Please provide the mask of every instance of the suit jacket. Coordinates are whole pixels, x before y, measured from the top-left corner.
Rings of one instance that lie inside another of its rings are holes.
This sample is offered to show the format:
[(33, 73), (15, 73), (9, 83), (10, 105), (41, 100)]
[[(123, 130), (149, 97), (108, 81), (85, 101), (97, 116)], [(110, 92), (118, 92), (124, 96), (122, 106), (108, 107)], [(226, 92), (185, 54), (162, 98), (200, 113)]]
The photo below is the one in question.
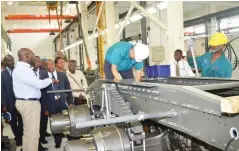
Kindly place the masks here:
[[(60, 98), (59, 100), (55, 100), (55, 94), (53, 93), (47, 93), (47, 91), (53, 90), (53, 88), (52, 84), (47, 87), (43, 89), (42, 90), (42, 94), (41, 101), (42, 111), (48, 111), (51, 113), (57, 113), (67, 109), (69, 104), (73, 104), (73, 101), (72, 92), (66, 93), (58, 93), (60, 94)], [(65, 73), (63, 72), (57, 72), (57, 78), (60, 82), (58, 84), (58, 89), (61, 90), (67, 89), (71, 89), (69, 81)], [(42, 72), (40, 76), (40, 79), (44, 79), (49, 78), (48, 72)], [(60, 103), (60, 105), (61, 107), (57, 109), (56, 107), (56, 103)], [(58, 101), (60, 102), (57, 102)]]
[(7, 107), (7, 110), (10, 112), (14, 109), (16, 100), (15, 95), (13, 91), (13, 86), (12, 77), (7, 69), (5, 67), (5, 69), (1, 71), (1, 101), (2, 107)]

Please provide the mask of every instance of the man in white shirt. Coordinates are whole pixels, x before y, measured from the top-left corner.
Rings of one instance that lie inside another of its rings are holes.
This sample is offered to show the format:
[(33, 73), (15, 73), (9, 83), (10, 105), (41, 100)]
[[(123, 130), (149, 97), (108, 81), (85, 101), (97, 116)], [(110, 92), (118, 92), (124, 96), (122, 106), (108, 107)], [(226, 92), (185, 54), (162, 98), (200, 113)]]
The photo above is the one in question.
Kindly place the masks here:
[(188, 63), (186, 62), (188, 61), (183, 60), (183, 55), (182, 50), (178, 49), (174, 52), (174, 56), (175, 60), (173, 60), (170, 64), (171, 77), (194, 77), (195, 75), (192, 71), (192, 70)]
[(41, 92), (40, 89), (44, 88), (51, 84), (52, 83), (57, 83), (60, 81), (48, 78), (44, 80), (40, 80), (35, 74), (33, 70), (32, 71), (31, 66), (34, 66), (35, 62), (35, 56), (33, 52), (28, 48), (21, 48), (18, 52), (19, 61), (14, 69), (12, 73), (13, 83), (13, 89), (16, 99), (16, 107), (20, 114), (21, 114), (23, 121), (24, 130), (23, 141), (23, 151), (38, 151), (39, 134), (40, 118), (41, 107), (39, 101), (41, 96)]
[[(78, 63), (74, 60), (70, 60), (68, 64), (68, 67), (69, 71), (67, 71), (67, 75), (72, 89), (79, 89), (88, 88), (87, 80), (86, 79), (84, 75), (80, 70), (76, 70), (77, 64)], [(74, 92), (72, 93), (74, 98), (75, 98), (74, 102), (75, 106), (77, 104), (84, 104), (88, 102), (84, 102), (86, 98), (86, 94), (83, 92)]]

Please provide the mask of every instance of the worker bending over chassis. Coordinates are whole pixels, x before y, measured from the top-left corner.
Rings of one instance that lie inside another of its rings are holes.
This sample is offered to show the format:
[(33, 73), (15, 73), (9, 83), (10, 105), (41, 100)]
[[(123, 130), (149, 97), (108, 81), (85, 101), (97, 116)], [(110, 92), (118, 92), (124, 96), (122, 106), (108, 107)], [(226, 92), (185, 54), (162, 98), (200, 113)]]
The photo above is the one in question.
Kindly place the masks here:
[(131, 69), (135, 68), (136, 70), (135, 75), (135, 79), (136, 81), (140, 81), (142, 73), (143, 67), (143, 60), (145, 60), (149, 55), (149, 48), (145, 44), (141, 44), (139, 43), (134, 46), (133, 44), (126, 42), (117, 42), (108, 49), (106, 53), (104, 68), (105, 76), (106, 79), (110, 79), (118, 81), (120, 80), (119, 73), (123, 79), (134, 79), (133, 70)]

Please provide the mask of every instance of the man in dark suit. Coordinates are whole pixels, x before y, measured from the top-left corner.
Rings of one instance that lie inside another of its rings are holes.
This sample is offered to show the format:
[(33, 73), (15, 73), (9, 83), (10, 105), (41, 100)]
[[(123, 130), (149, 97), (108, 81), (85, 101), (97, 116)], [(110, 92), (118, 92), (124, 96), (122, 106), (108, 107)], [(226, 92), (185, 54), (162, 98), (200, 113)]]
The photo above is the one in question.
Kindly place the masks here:
[[(71, 92), (67, 93), (47, 93), (47, 91), (54, 90), (60, 90), (67, 89), (71, 89), (69, 81), (66, 75), (66, 73), (62, 72), (57, 72), (55, 69), (55, 65), (53, 61), (54, 60), (48, 59), (46, 63), (47, 70), (48, 72), (43, 76), (40, 78), (52, 78), (60, 81), (59, 82), (58, 84), (53, 84), (49, 86), (44, 89), (42, 89), (42, 111), (43, 111), (45, 115), (57, 114), (62, 113), (62, 111), (67, 109), (67, 108), (71, 107), (73, 103), (73, 99), (72, 94)], [(55, 141), (55, 146), (56, 148), (60, 148), (61, 146), (62, 138), (63, 134), (53, 134)]]
[(15, 106), (16, 99), (13, 91), (12, 74), (12, 72), (14, 68), (14, 59), (11, 55), (7, 55), (4, 59), (4, 63), (6, 66), (6, 68), (5, 69), (1, 71), (1, 86), (2, 108), (2, 112), (9, 112), (11, 115), (11, 119), (10, 123), (12, 131), (15, 137), (16, 144), (17, 146), (21, 146), (22, 144), (23, 128), (23, 124), (21, 116), (17, 110)]
[[(48, 116), (45, 116), (41, 110), (40, 126), (40, 132), (39, 145), (38, 150), (43, 151), (49, 150), (48, 149), (43, 147), (41, 143), (45, 144), (49, 143), (45, 140), (46, 135), (47, 137), (47, 132), (46, 132), (47, 130)], [(36, 76), (40, 79), (41, 79), (41, 75), (42, 76), (48, 71), (40, 69), (41, 63), (40, 57), (38, 56), (36, 56), (35, 59), (36, 59), (35, 61), (35, 65), (33, 70), (34, 70)], [(42, 102), (42, 99), (40, 99), (40, 102)]]

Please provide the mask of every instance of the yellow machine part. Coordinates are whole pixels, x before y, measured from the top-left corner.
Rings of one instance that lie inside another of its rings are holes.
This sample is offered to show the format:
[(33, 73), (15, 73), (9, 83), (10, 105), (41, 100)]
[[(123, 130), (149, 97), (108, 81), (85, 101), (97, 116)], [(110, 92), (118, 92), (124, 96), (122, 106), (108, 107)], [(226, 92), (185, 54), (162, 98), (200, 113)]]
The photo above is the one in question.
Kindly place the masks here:
[[(104, 78), (104, 57), (105, 41), (103, 34), (102, 36), (98, 36), (98, 54), (99, 58), (98, 56), (99, 62), (98, 60), (99, 66), (99, 70), (101, 79), (102, 78)], [(105, 7), (103, 6), (100, 18), (97, 26), (98, 26), (101, 31), (102, 31), (106, 28), (105, 15)], [(96, 7), (97, 15), (99, 14), (99, 10), (102, 2), (100, 1), (96, 1)]]
[(48, 4), (47, 2), (46, 6), (47, 4), (47, 9), (51, 11), (55, 11), (56, 10), (58, 6), (58, 2), (55, 3), (57, 4)]

